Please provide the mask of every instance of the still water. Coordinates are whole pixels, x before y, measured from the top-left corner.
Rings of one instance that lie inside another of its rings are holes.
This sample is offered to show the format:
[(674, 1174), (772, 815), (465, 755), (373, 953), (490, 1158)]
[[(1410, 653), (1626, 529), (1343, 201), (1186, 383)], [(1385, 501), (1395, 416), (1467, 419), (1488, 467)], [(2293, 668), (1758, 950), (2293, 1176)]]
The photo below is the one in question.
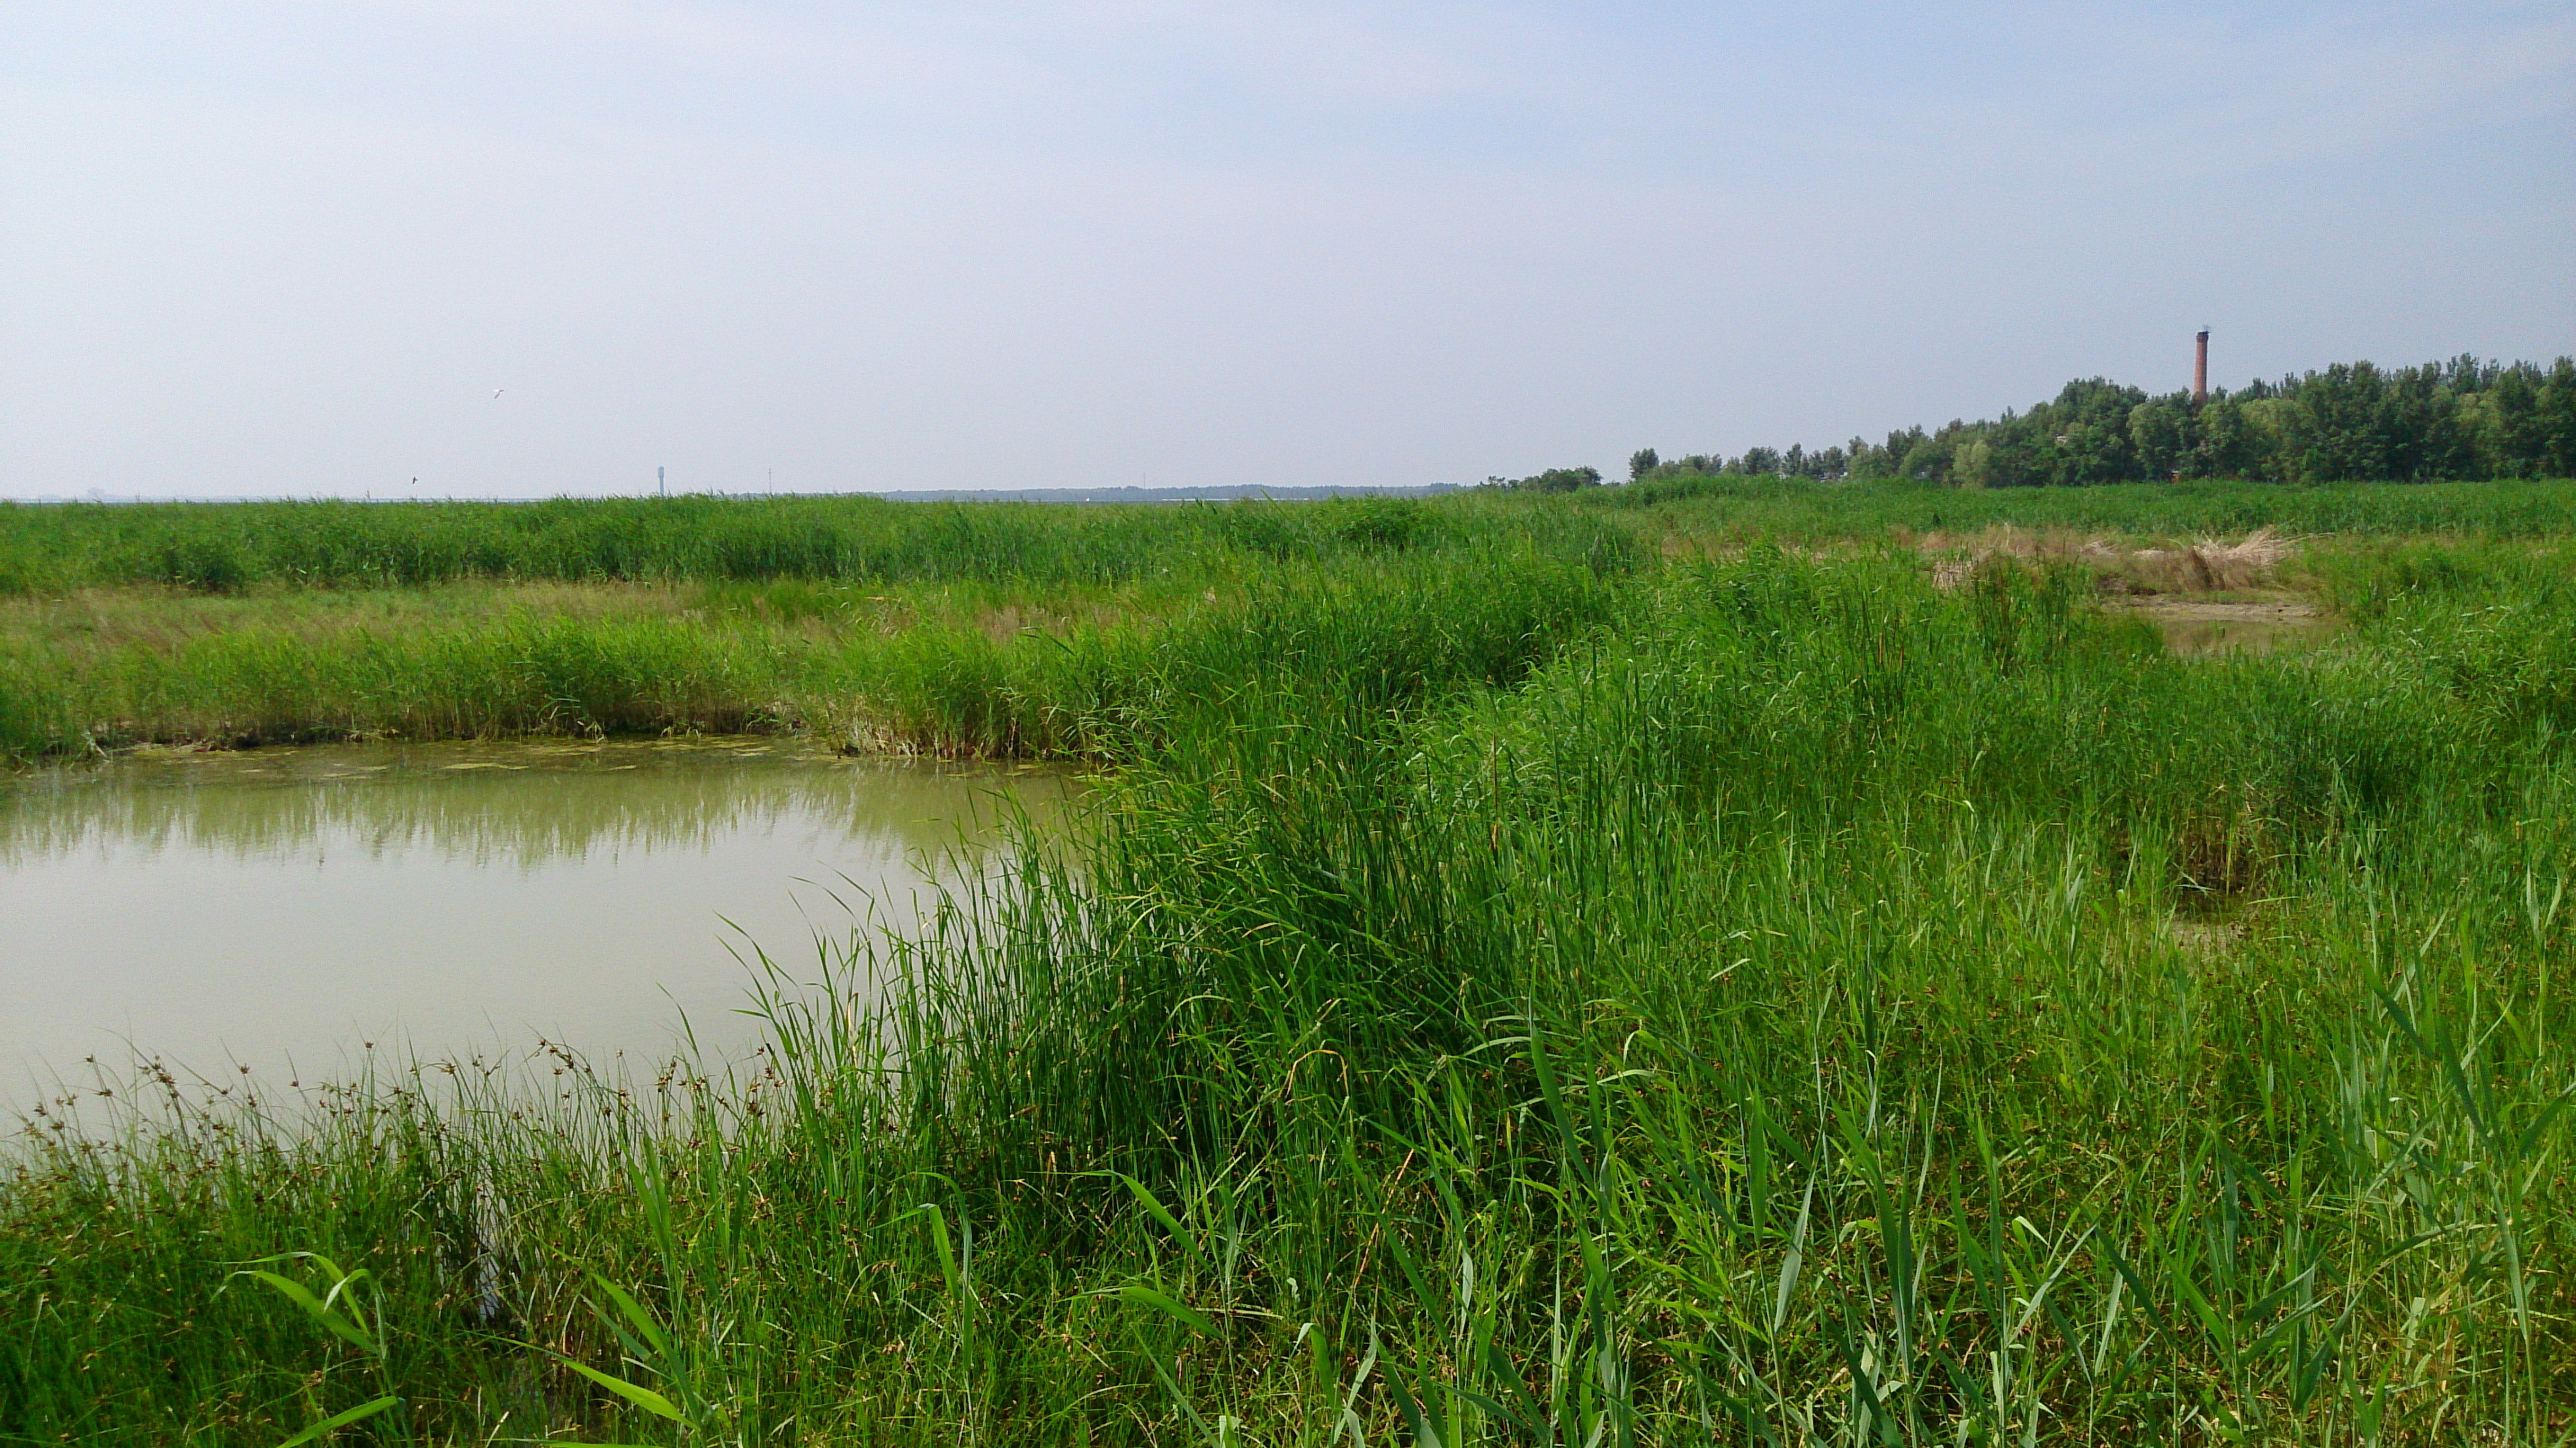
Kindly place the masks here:
[(728, 1053), (758, 1031), (741, 1011), (755, 946), (802, 979), (813, 977), (818, 938), (845, 941), (862, 917), (901, 927), (930, 903), (933, 882), (995, 867), (1004, 817), (1020, 809), (1043, 826), (1061, 816), (1073, 786), (1062, 773), (835, 758), (790, 741), (336, 747), (152, 756), (0, 779), (0, 1107), (55, 1079), (88, 1080), (90, 1057), (120, 1070), (140, 1053), (201, 1076), (337, 1075), (371, 1042), (435, 1056), (556, 1039), (599, 1054), (669, 1051), (685, 1022), (704, 1047)]
[(2132, 607), (2131, 611), (2153, 623), (2173, 653), (2189, 657), (2214, 657), (2234, 654), (2261, 655), (2305, 649), (2332, 638), (2338, 630), (2336, 621), (2303, 604), (2272, 602), (2215, 602), (2182, 600), (2156, 602)]

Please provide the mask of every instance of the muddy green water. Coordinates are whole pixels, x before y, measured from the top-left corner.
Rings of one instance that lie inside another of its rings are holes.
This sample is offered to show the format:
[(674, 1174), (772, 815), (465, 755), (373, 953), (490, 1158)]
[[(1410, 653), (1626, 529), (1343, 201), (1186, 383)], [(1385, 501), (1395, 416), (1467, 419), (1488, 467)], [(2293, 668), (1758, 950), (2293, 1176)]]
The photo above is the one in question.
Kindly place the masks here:
[(2168, 600), (2129, 606), (2127, 610), (2155, 625), (2170, 651), (2188, 657), (2216, 657), (2234, 654), (2259, 655), (2307, 649), (2333, 638), (2340, 628), (2338, 621), (2300, 603)]
[(1018, 807), (1044, 826), (1060, 820), (1074, 788), (1062, 773), (839, 759), (787, 742), (747, 740), (669, 744), (357, 746), (147, 757), (0, 779), (0, 1106), (141, 1055), (213, 1079), (249, 1066), (265, 1080), (340, 1074), (371, 1048), (437, 1056), (563, 1040), (592, 1053), (667, 1053), (685, 1021), (701, 1044), (722, 1053), (748, 1043), (758, 1026), (740, 1014), (755, 946), (802, 978), (813, 977), (818, 940), (846, 941), (863, 917), (901, 927), (930, 903), (933, 883), (997, 867), (1002, 816)]

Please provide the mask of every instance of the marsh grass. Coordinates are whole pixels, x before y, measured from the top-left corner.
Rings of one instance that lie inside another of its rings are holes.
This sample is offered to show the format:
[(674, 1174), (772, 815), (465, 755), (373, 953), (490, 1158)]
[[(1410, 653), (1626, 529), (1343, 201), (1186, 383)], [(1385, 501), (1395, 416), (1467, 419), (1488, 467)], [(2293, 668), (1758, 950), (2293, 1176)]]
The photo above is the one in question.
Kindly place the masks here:
[[(19, 760), (86, 756), (140, 742), (234, 745), (352, 738), (696, 732), (814, 728), (861, 747), (944, 753), (1082, 753), (1117, 700), (1104, 672), (1145, 662), (1166, 625), (1220, 628), (1268, 591), (1390, 573), (1430, 576), (1504, 553), (1624, 576), (1656, 546), (1672, 556), (1732, 556), (1765, 537), (1846, 557), (1889, 543), (1914, 546), (1961, 575), (1981, 556), (2067, 560), (2113, 591), (2334, 590), (2326, 553), (2415, 550), (2425, 558), (2345, 572), (2386, 581), (2443, 554), (2494, 559), (2499, 538), (2568, 534), (2576, 485), (2541, 483), (2295, 488), (2248, 484), (1981, 492), (1688, 478), (1553, 500), (1491, 495), (1163, 508), (1048, 509), (1016, 505), (897, 505), (866, 498), (559, 501), (543, 504), (0, 505), (0, 752)], [(2301, 535), (2289, 573), (2239, 557), (2265, 529)], [(229, 559), (221, 568), (178, 565), (200, 552)]]
[[(703, 571), (629, 570), (661, 581), (529, 581), (504, 569), (423, 587), (325, 587), (348, 571), (259, 567), (229, 592), (158, 583), (0, 599), (0, 753), (22, 760), (87, 756), (137, 743), (259, 744), (357, 738), (824, 730), (857, 747), (951, 754), (1079, 754), (1092, 751), (1128, 696), (1165, 687), (1131, 672), (1186, 670), (1193, 649), (1222, 665), (1221, 639), (1337, 589), (1515, 568), (1613, 578), (1635, 570), (1643, 553), (1629, 531), (1570, 514), (1453, 522), (1409, 499), (1295, 510), (1268, 505), (1054, 514), (1060, 537), (1005, 560), (997, 550), (1031, 522), (1019, 512), (934, 509), (916, 514), (863, 500), (838, 501), (909, 539), (906, 568), (781, 575)], [(64, 550), (83, 540), (101, 547), (143, 523), (0, 508), (23, 546)], [(274, 544), (373, 513), (320, 504), (281, 505)], [(427, 536), (527, 521), (507, 508), (401, 515)], [(689, 512), (710, 529), (793, 516), (744, 501)], [(171, 528), (259, 527), (213, 505), (161, 519)], [(633, 545), (681, 547), (658, 513), (598, 515), (641, 520)], [(1077, 568), (1066, 558), (1117, 542), (1117, 565)]]
[[(2554, 1443), (2572, 1432), (2567, 976), (2576, 955), (2576, 762), (2568, 754), (2576, 606), (2545, 565), (2460, 544), (2348, 563), (2349, 631), (2298, 656), (2176, 660), (2139, 623), (2097, 612), (2083, 574), (1998, 558), (1949, 591), (1905, 548), (1818, 561), (1763, 546), (1633, 579), (1515, 551), (1283, 579), (1156, 627), (1010, 641), (904, 632), (920, 733), (1035, 738), (1114, 762), (1074, 843), (956, 896), (916, 935), (838, 939), (762, 978), (770, 1043), (749, 1060), (629, 1068), (554, 1048), (514, 1062), (396, 1064), (293, 1104), (111, 1077), (34, 1126), (0, 1199), (0, 1435), (14, 1441), (265, 1443), (398, 1391), (343, 1441), (1422, 1443)], [(386, 1348), (372, 1359), (276, 1295), (226, 1286), (246, 1263), (302, 1250), (374, 1275)]]
[[(666, 499), (562, 499), (526, 504), (308, 502), (0, 505), (0, 595), (156, 584), (219, 595), (268, 587), (345, 588), (412, 587), (461, 581), (758, 582), (792, 580), (874, 584), (1020, 581), (1056, 587), (1118, 584), (1203, 567), (1211, 557), (1270, 563), (1373, 556), (1441, 546), (1459, 536), (1459, 515), (1409, 498), (1369, 497), (1290, 506), (1254, 500), (1224, 505), (1066, 507), (1007, 503), (900, 503), (864, 496), (761, 498), (697, 496)], [(1587, 530), (1614, 548), (1622, 530), (1599, 522), (1519, 516), (1485, 520), (1479, 529)]]
[(2360, 483), (2313, 486), (2221, 481), (2067, 487), (1967, 489), (1900, 484), (1827, 484), (1789, 477), (1673, 477), (1581, 495), (1576, 504), (1603, 512), (1653, 514), (1659, 529), (1720, 544), (1768, 540), (1800, 544), (1942, 532), (1973, 534), (1999, 527), (2185, 542), (2204, 537), (2239, 537), (2267, 527), (2292, 536), (2564, 538), (2576, 532), (2576, 480), (2401, 484)]

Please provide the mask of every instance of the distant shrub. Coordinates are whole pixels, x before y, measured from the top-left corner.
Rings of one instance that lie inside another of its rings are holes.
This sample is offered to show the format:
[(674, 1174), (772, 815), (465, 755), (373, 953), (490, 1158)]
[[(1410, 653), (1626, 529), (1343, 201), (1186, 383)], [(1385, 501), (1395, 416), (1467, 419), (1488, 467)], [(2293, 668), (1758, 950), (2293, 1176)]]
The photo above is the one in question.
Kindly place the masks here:
[(160, 572), (162, 581), (207, 592), (224, 593), (239, 591), (253, 578), (253, 564), (236, 538), (219, 532), (199, 531), (169, 539), (160, 550)]
[(707, 540), (709, 572), (726, 579), (760, 581), (788, 578), (831, 578), (844, 570), (844, 551), (837, 529), (799, 526), (796, 520), (771, 516), (740, 519)]
[(50, 581), (35, 559), (21, 552), (0, 550), (0, 597), (21, 596), (45, 591)]
[(1602, 479), (1599, 470), (1588, 466), (1552, 468), (1531, 476), (1512, 480), (1493, 480), (1497, 485), (1514, 490), (1552, 493), (1571, 492), (1600, 486)]
[(1430, 508), (1416, 499), (1387, 496), (1374, 496), (1354, 499), (1337, 499), (1328, 505), (1327, 526), (1337, 540), (1354, 547), (1400, 551), (1428, 538), (1438, 525)]
[(1205, 513), (1217, 534), (1233, 547), (1281, 561), (1302, 550), (1308, 539), (1305, 531), (1296, 525), (1287, 506), (1266, 499), (1246, 498), (1224, 505), (1207, 506)]

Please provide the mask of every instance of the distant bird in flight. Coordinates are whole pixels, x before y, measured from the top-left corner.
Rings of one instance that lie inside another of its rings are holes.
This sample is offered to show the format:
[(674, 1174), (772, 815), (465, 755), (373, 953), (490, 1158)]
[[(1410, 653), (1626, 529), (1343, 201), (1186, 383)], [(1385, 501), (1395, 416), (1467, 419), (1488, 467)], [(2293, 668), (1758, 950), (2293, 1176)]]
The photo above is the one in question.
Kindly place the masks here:
[(497, 399), (505, 389), (496, 388), (492, 398)]
[(419, 480), (416, 476), (410, 480), (411, 485), (416, 485)]

